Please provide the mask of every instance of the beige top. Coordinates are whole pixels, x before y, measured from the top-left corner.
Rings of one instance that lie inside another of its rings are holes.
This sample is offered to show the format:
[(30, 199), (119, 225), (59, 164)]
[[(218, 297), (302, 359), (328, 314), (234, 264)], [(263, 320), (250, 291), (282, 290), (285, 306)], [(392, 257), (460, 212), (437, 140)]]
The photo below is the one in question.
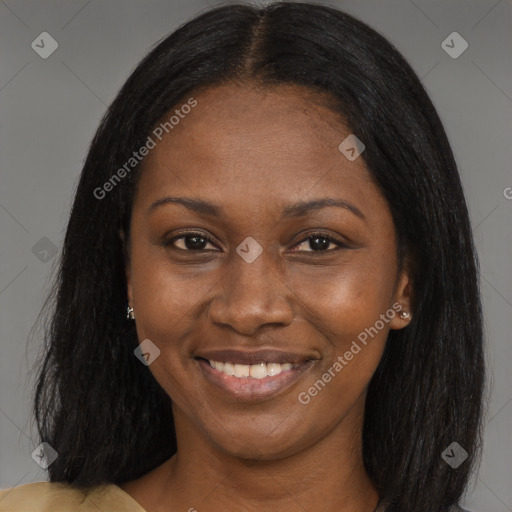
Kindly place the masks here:
[(132, 497), (115, 484), (109, 484), (92, 488), (89, 492), (82, 491), (64, 483), (35, 482), (4, 490), (0, 490), (0, 512), (147, 512)]
[[(0, 512), (146, 512), (139, 503), (134, 500), (131, 496), (115, 484), (108, 484), (94, 487), (88, 492), (77, 489), (68, 484), (63, 483), (35, 482), (7, 489), (0, 490)], [(385, 503), (381, 503), (375, 512), (385, 512)], [(451, 511), (455, 512), (464, 510), (453, 506)]]

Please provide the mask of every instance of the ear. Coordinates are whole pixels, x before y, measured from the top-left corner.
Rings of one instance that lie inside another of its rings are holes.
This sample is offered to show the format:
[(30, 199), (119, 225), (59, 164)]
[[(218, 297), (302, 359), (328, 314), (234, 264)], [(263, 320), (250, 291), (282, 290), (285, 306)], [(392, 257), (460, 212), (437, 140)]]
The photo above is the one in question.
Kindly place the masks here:
[(127, 290), (127, 300), (130, 305), (134, 304), (133, 303), (132, 285), (131, 272), (131, 262), (129, 256), (129, 249), (126, 245), (126, 237), (123, 230), (121, 228), (118, 232), (119, 237), (121, 240), (123, 247), (123, 253), (125, 265), (125, 275)]
[[(412, 282), (408, 270), (404, 269), (399, 276), (392, 306), (392, 310), (396, 312), (390, 323), (390, 329), (400, 329), (406, 327), (410, 322), (412, 318), (412, 296), (413, 292), (412, 287)], [(409, 317), (403, 318), (399, 314), (403, 312), (409, 313)]]

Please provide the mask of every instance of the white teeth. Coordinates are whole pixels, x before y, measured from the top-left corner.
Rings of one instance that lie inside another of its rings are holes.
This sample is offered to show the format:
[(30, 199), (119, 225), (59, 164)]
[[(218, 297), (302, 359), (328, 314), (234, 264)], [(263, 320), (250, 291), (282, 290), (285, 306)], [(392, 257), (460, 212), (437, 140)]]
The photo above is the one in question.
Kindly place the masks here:
[(277, 363), (263, 363), (252, 365), (234, 364), (226, 362), (213, 361), (209, 360), (209, 364), (218, 371), (227, 375), (241, 378), (246, 377), (250, 377), (258, 379), (262, 379), (268, 376), (274, 376), (298, 366), (298, 365), (290, 363), (279, 364)]
[(234, 365), (231, 363), (224, 363), (224, 366), (222, 371), (228, 375), (233, 376), (235, 375)]
[(260, 363), (262, 364), (252, 365), (250, 367), (250, 376), (259, 379), (265, 378), (267, 375), (267, 368), (265, 363)]
[(239, 377), (248, 377), (250, 373), (250, 366), (246, 365), (236, 364), (234, 364), (234, 376)]
[(267, 369), (268, 375), (272, 376), (281, 373), (282, 369), (281, 365), (280, 364), (272, 363), (267, 363)]

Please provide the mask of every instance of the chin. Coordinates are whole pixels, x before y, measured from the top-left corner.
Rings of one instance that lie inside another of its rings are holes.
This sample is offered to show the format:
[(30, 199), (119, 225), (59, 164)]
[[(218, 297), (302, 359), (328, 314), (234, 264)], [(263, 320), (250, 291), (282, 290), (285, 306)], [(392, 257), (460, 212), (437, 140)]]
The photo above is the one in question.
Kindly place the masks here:
[(300, 427), (305, 428), (303, 421), (301, 426), (287, 426), (281, 430), (274, 421), (269, 428), (269, 422), (265, 428), (256, 429), (254, 425), (249, 430), (246, 425), (237, 429), (230, 425), (229, 432), (225, 431), (209, 432), (210, 439), (212, 439), (219, 449), (229, 455), (243, 459), (268, 461), (284, 458), (299, 452), (309, 445), (314, 443), (315, 439), (306, 434), (316, 429), (310, 428), (303, 433)]

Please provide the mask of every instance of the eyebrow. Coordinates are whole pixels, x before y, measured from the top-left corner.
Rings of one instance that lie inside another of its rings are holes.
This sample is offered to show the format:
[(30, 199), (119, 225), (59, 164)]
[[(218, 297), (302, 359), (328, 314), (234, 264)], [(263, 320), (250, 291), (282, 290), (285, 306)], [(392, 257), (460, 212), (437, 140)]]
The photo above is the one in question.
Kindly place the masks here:
[[(351, 212), (358, 217), (365, 220), (364, 214), (356, 207), (347, 201), (340, 199), (328, 197), (306, 201), (301, 201), (283, 208), (281, 219), (305, 216), (307, 213), (328, 207), (336, 207), (345, 209)], [(151, 204), (147, 211), (148, 215), (161, 206), (171, 204), (178, 204), (183, 206), (189, 210), (200, 214), (220, 218), (223, 214), (222, 208), (209, 202), (199, 199), (180, 197), (164, 197)]]

